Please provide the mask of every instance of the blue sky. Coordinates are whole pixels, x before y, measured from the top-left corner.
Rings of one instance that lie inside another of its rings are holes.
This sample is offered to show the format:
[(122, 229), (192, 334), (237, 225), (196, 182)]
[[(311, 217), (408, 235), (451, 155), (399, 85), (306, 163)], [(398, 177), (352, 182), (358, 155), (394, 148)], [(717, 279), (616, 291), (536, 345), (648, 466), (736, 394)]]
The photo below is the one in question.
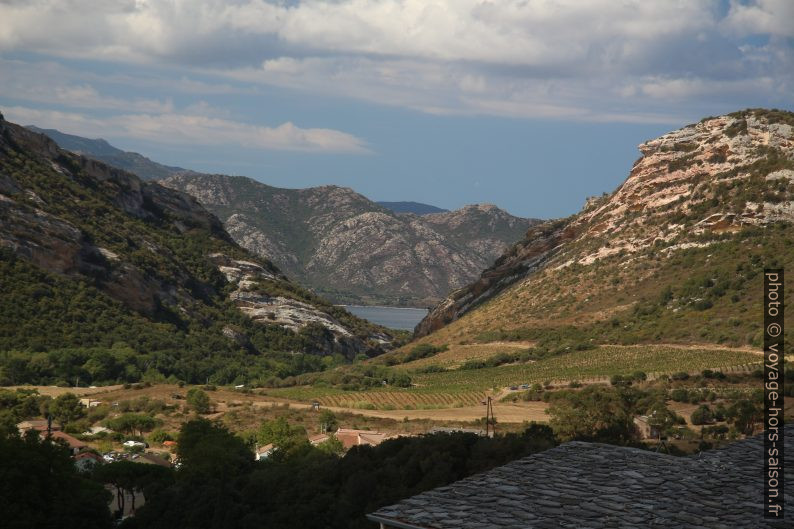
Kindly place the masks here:
[(786, 0), (727, 1), (575, 0), (480, 1), (386, 0), (289, 1), (243, 0), (31, 0), (0, 3), (0, 109), (9, 120), (91, 137), (103, 137), (121, 149), (138, 151), (157, 161), (201, 171), (246, 175), (276, 186), (301, 187), (328, 184), (348, 186), (375, 200), (414, 200), (449, 208), (480, 202), (494, 203), (519, 216), (550, 218), (576, 213), (587, 196), (613, 190), (625, 179), (643, 141), (708, 116), (756, 106), (794, 109), (794, 3)]

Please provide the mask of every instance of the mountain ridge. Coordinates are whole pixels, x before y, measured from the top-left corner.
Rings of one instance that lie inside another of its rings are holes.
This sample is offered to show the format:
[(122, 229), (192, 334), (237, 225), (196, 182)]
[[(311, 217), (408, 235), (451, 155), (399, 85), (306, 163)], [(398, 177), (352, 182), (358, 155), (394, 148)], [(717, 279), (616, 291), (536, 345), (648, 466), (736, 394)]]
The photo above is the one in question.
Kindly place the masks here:
[(376, 203), (396, 213), (411, 213), (419, 215), (424, 215), (434, 213), (439, 213), (448, 212), (449, 210), (437, 207), (432, 205), (411, 201), (397, 201), (393, 202), (385, 201), (377, 201)]
[[(92, 140), (50, 129), (30, 128), (49, 135), (64, 148), (180, 189), (201, 198), (204, 205), (223, 218), (225, 226), (238, 243), (257, 254), (271, 259), (288, 275), (338, 303), (351, 304), (404, 306), (427, 306), (435, 304), (449, 292), (473, 279), (510, 244), (524, 236), (526, 229), (540, 221), (515, 217), (492, 205), (473, 205), (450, 211), (417, 202), (374, 202), (348, 188), (329, 186), (299, 189), (280, 189), (243, 176), (210, 175), (159, 164), (138, 154), (122, 151), (102, 140)], [(258, 203), (240, 197), (245, 193), (234, 193), (234, 185), (260, 196)], [(336, 211), (323, 206), (325, 199), (334, 204)], [(269, 206), (262, 204), (266, 199), (279, 201)], [(191, 185), (190, 181), (202, 181), (204, 186)], [(240, 203), (229, 203), (232, 196)]]
[(223, 221), (228, 231), (241, 245), (258, 254), (269, 257), (286, 273), (338, 302), (406, 306), (425, 306), (443, 297), (445, 293), (471, 279), (512, 241), (521, 237), (527, 228), (539, 221), (514, 217), (492, 205), (468, 206), (455, 211), (425, 214), (395, 213), (348, 188), (333, 186), (299, 189), (276, 188), (244, 177), (191, 173), (174, 174), (161, 182), (165, 185), (190, 193)]
[[(322, 369), (321, 357), (352, 360), (358, 354), (376, 355), (389, 348), (397, 334), (357, 318), (288, 280), (271, 262), (248, 252), (234, 242), (218, 219), (187, 194), (167, 188), (101, 162), (60, 149), (51, 138), (0, 119), (0, 283), (4, 294), (0, 306), (0, 348), (5, 354), (0, 362), (0, 379), (5, 383), (58, 383), (66, 370), (77, 372), (83, 381), (138, 380), (150, 369), (152, 377), (173, 377), (185, 381), (262, 379)], [(31, 355), (42, 354), (39, 371), (32, 371)], [(115, 365), (112, 377), (101, 365)]]
[(59, 147), (108, 164), (135, 174), (144, 180), (154, 180), (164, 178), (172, 174), (187, 170), (180, 167), (169, 166), (158, 163), (136, 152), (126, 151), (116, 148), (104, 139), (92, 139), (65, 133), (55, 129), (43, 129), (33, 125), (27, 125), (25, 128), (45, 135), (52, 139)]
[(606, 343), (659, 341), (668, 333), (668, 340), (758, 345), (759, 334), (752, 314), (760, 315), (760, 294), (754, 281), (764, 265), (791, 263), (794, 256), (783, 250), (785, 241), (791, 241), (790, 225), (794, 217), (794, 112), (752, 109), (706, 119), (639, 145), (641, 153), (625, 182), (610, 194), (589, 199), (581, 212), (568, 218), (545, 222), (530, 229), (526, 238), (514, 245), (474, 282), (454, 292), (434, 308), (416, 328), (416, 337), (434, 341), (510, 338), (537, 339), (555, 335)]

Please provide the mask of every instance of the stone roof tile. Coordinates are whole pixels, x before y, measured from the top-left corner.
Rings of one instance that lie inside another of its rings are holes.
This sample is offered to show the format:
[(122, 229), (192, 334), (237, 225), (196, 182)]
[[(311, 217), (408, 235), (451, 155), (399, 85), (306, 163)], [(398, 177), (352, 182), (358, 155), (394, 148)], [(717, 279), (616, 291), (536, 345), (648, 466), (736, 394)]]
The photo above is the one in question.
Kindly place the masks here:
[[(663, 527), (689, 527), (713, 529), (739, 527), (777, 528), (784, 526), (763, 519), (762, 442), (760, 436), (732, 443), (727, 447), (688, 457), (675, 457), (645, 450), (594, 443), (571, 442), (436, 489), (428, 491), (379, 510), (368, 516), (371, 520), (387, 523), (397, 521), (399, 527), (415, 527), (423, 529), (488, 529), (564, 527), (596, 528)], [(794, 505), (794, 477), (789, 471), (785, 484), (787, 505)], [(794, 450), (794, 425), (785, 428), (786, 446)]]

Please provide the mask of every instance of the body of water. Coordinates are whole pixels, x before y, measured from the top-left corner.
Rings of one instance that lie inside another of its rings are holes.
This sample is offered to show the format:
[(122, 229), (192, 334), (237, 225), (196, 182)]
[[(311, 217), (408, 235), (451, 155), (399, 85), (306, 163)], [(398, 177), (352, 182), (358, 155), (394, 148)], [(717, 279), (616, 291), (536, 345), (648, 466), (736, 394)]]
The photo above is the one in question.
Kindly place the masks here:
[(392, 307), (370, 306), (345, 305), (343, 307), (356, 316), (389, 328), (403, 330), (412, 330), (428, 313), (427, 309), (421, 308), (400, 308)]

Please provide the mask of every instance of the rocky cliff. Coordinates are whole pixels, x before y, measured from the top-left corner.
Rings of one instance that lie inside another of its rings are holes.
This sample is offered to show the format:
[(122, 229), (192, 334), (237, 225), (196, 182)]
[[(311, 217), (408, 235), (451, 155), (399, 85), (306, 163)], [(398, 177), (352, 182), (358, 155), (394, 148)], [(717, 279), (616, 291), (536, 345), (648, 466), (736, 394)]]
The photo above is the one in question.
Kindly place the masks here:
[[(360, 353), (374, 355), (389, 347), (392, 338), (387, 331), (358, 319), (289, 281), (269, 260), (251, 254), (233, 241), (219, 220), (188, 194), (150, 182), (143, 182), (135, 175), (58, 148), (48, 137), (0, 119), (0, 253), (3, 269), (3, 302), (0, 308), (0, 347), (4, 350), (47, 350), (54, 347), (93, 346), (108, 343), (110, 335), (128, 344), (152, 336), (168, 336), (168, 344), (140, 344), (135, 348), (146, 354), (159, 347), (179, 356), (192, 347), (217, 360), (223, 355), (284, 353), (341, 354), (350, 358)], [(80, 305), (72, 299), (77, 291), (86, 304)], [(135, 327), (142, 332), (130, 333), (126, 327)]]
[(747, 313), (760, 307), (759, 285), (751, 282), (764, 266), (781, 266), (794, 260), (794, 253), (790, 251), (790, 221), (794, 219), (794, 113), (756, 109), (706, 119), (639, 145), (640, 155), (625, 182), (610, 195), (589, 199), (581, 212), (569, 218), (535, 226), (470, 285), (456, 291), (435, 307), (415, 331), (421, 337), (440, 330), (444, 336), (472, 337), (498, 328), (505, 334), (541, 335), (538, 329), (573, 325), (594, 340), (706, 340), (754, 343), (758, 338), (755, 323), (761, 313)]
[(278, 189), (247, 178), (185, 172), (163, 179), (163, 185), (189, 193), (220, 218), (233, 238), (245, 248), (276, 263), (286, 274), (339, 302), (425, 306), (441, 299), (450, 291), (472, 280), (514, 241), (523, 237), (528, 227), (539, 221), (514, 217), (492, 205), (469, 206), (455, 211), (420, 215), (394, 212), (371, 201), (350, 189), (331, 186), (303, 189)]

